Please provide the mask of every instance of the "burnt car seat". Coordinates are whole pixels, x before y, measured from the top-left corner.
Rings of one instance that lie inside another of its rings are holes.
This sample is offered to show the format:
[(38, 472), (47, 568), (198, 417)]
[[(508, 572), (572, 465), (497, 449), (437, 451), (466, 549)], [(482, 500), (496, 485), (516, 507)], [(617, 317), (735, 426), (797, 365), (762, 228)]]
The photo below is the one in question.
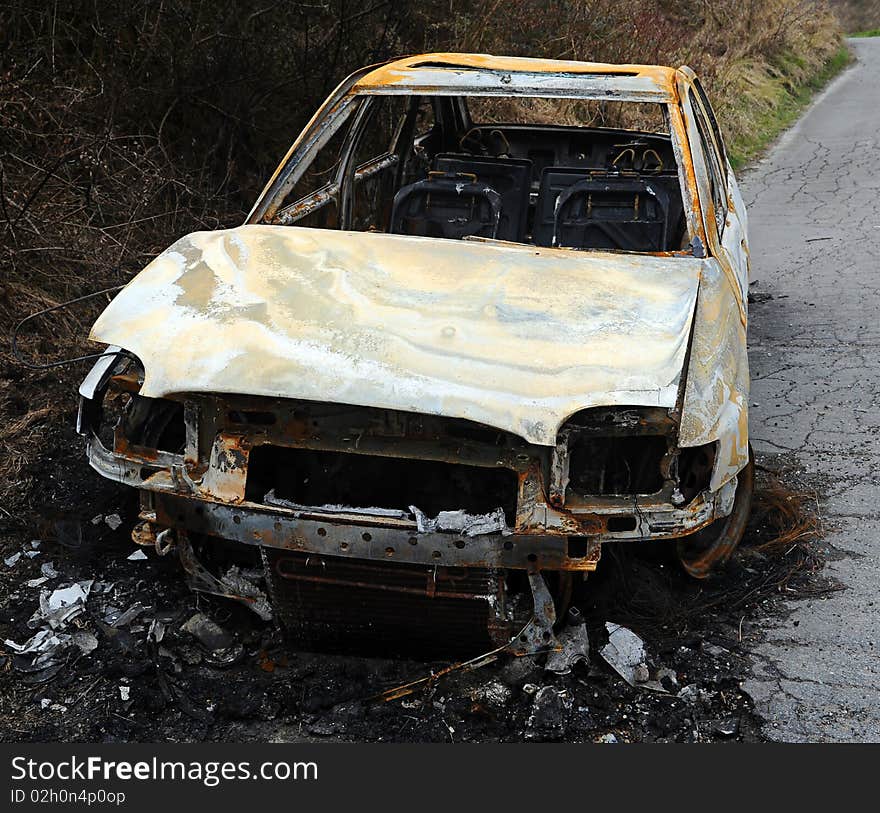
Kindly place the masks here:
[(467, 236), (497, 237), (501, 218), (501, 196), (485, 183), (479, 182), (473, 173), (431, 171), (425, 179), (401, 188), (394, 196), (389, 233), (458, 239)]
[(546, 168), (542, 175), (537, 205), (533, 242), (539, 245), (579, 248), (614, 249), (645, 252), (670, 250), (682, 209), (677, 177), (649, 176), (587, 172), (582, 168)]
[(528, 217), (532, 162), (527, 159), (477, 156), (457, 154), (440, 154), (435, 157), (432, 169), (443, 172), (468, 173), (475, 175), (480, 182), (486, 184), (499, 194), (501, 201), (501, 218), (496, 238), (514, 242), (524, 242)]

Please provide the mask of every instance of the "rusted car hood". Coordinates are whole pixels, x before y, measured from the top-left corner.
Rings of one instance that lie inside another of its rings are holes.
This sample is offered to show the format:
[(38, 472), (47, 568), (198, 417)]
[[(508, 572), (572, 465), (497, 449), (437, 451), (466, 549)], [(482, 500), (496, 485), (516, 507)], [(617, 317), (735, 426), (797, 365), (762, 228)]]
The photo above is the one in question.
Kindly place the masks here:
[(156, 397), (185, 392), (239, 393), (363, 405), (470, 419), (518, 434), (534, 444), (554, 445), (558, 426), (573, 413), (586, 407), (617, 405), (674, 406), (683, 366), (702, 267), (700, 259), (578, 252), (524, 246), (251, 224), (226, 231), (198, 232), (182, 238), (153, 261), (110, 304), (92, 328), (90, 339), (127, 348), (146, 365), (142, 395)]

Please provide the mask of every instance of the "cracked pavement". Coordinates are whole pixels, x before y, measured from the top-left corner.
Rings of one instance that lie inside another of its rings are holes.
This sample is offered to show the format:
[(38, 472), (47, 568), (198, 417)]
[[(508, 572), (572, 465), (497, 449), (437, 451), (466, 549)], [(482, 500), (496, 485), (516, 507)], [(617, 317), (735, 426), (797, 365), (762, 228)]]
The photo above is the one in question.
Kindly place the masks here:
[(845, 585), (845, 590), (791, 604), (792, 614), (767, 630), (766, 639), (754, 650), (754, 676), (743, 685), (766, 722), (764, 735), (781, 741), (880, 741), (880, 602), (878, 598), (880, 512), (876, 474), (880, 460), (880, 368), (875, 357), (880, 340), (880, 281), (876, 275), (880, 230), (877, 202), (880, 188), (880, 38), (848, 40), (858, 60), (827, 88), (796, 126), (783, 136), (767, 157), (742, 178), (742, 193), (748, 207), (753, 280), (758, 291), (770, 293), (774, 299), (751, 306), (749, 334), (752, 381), (750, 417), (752, 442), (756, 451), (794, 453), (808, 474), (825, 482), (821, 514), (829, 530), (824, 541), (835, 551), (825, 573)]

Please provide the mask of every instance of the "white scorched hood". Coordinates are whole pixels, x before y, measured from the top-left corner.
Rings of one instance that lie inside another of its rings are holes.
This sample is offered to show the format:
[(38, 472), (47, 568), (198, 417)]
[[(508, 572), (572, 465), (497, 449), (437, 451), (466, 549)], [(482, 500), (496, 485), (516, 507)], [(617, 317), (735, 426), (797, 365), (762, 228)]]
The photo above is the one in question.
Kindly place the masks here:
[(682, 371), (701, 272), (701, 261), (694, 258), (585, 252), (476, 241), (460, 241), (279, 226), (250, 225), (229, 230), (195, 233), (182, 238), (147, 266), (109, 305), (92, 328), (92, 340), (118, 345), (137, 355), (146, 367), (142, 395), (159, 398), (173, 393), (233, 393), (345, 403), (470, 419), (520, 435), (532, 443), (553, 446), (559, 425), (574, 412), (588, 407), (616, 405), (674, 406)]

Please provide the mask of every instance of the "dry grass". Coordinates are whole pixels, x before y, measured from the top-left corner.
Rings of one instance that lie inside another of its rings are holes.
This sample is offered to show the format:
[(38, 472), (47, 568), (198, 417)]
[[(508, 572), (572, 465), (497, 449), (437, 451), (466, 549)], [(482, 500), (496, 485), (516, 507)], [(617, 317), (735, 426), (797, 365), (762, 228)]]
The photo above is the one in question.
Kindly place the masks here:
[(752, 511), (752, 524), (761, 529), (761, 537), (748, 546), (747, 550), (768, 554), (790, 554), (796, 547), (801, 547), (821, 537), (823, 529), (817, 493), (806, 490), (792, 490), (783, 485), (776, 475), (770, 474), (756, 493)]
[(782, 476), (758, 467), (752, 513), (745, 536), (730, 562), (706, 581), (698, 582), (686, 576), (679, 566), (650, 548), (629, 545), (605, 546), (602, 557), (611, 565), (590, 579), (589, 590), (598, 590), (598, 599), (605, 617), (613, 617), (622, 623), (631, 624), (641, 633), (676, 640), (687, 631), (694, 632), (710, 618), (727, 620), (732, 626), (749, 615), (751, 609), (779, 598), (815, 596), (838, 590), (839, 586), (815, 576), (825, 562), (815, 544), (824, 532), (816, 493), (804, 488), (789, 488), (784, 484)]
[(850, 34), (857, 34), (861, 32), (868, 32), (877, 29), (880, 36), (880, 0), (830, 0), (830, 5), (839, 19), (844, 31)]
[[(550, 2), (542, 15), (536, 15), (531, 4), (484, 0), (472, 12), (450, 21), (466, 50), (535, 54), (578, 60), (689, 65), (699, 74), (716, 108), (735, 166), (758, 154), (802, 106), (801, 88), (809, 91), (842, 64), (840, 28), (827, 3), (810, 0), (685, 0), (678, 2), (634, 0), (594, 0), (588, 3)], [(584, 113), (573, 103), (564, 118), (571, 123), (591, 118), (595, 111)], [(642, 122), (619, 116), (613, 123), (623, 126), (641, 126)], [(547, 20), (554, 20), (553, 29), (548, 29)]]

